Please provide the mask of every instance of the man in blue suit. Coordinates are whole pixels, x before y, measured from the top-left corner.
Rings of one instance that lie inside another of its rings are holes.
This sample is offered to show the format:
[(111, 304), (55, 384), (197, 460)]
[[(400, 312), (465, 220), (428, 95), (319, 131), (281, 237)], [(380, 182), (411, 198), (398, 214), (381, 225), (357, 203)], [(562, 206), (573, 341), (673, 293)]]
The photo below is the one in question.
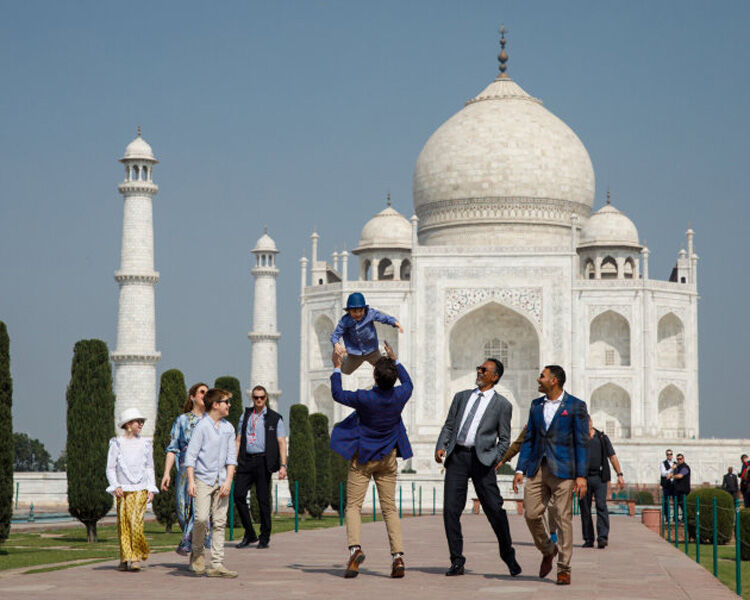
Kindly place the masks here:
[[(403, 543), (401, 526), (395, 499), (397, 476), (397, 456), (407, 460), (413, 454), (401, 416), (403, 410), (412, 393), (413, 387), (406, 369), (398, 362), (394, 350), (385, 342), (386, 356), (379, 358), (374, 367), (375, 386), (369, 390), (346, 391), (342, 389), (341, 374), (343, 352), (339, 349), (334, 350), (332, 361), (335, 368), (331, 376), (331, 388), (334, 401), (355, 409), (354, 413), (334, 427), (331, 437), (331, 448), (350, 461), (347, 484), (347, 498), (346, 515), (348, 544), (350, 555), (345, 573), (346, 578), (357, 577), (359, 565), (366, 559), (360, 544), (361, 510), (371, 477), (375, 481), (380, 499), (380, 505), (388, 534), (392, 559), (391, 578), (404, 577)], [(397, 378), (402, 384), (394, 387)]]
[[(572, 521), (572, 495), (577, 492), (580, 498), (585, 496), (588, 461), (588, 415), (585, 403), (562, 390), (566, 379), (565, 371), (559, 365), (549, 365), (544, 368), (537, 381), (544, 396), (533, 401), (530, 408), (526, 434), (517, 464), (513, 487), (515, 493), (526, 475), (527, 479), (524, 491), (524, 508), (526, 521), (536, 546), (543, 555), (539, 576), (543, 578), (551, 571), (554, 558), (559, 550), (557, 584), (562, 585), (570, 584), (570, 564), (573, 546)], [(549, 506), (550, 524), (559, 533), (557, 546), (550, 540), (542, 516)]]

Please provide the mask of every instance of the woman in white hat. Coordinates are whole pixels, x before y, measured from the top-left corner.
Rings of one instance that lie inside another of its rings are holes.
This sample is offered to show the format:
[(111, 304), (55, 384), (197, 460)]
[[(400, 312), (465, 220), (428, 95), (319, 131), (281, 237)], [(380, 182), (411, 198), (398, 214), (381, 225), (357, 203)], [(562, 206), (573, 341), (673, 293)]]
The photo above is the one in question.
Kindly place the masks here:
[(152, 442), (140, 436), (145, 419), (138, 408), (129, 408), (122, 411), (117, 425), (126, 432), (121, 436), (116, 436), (110, 440), (106, 472), (109, 485), (107, 491), (115, 496), (117, 505), (117, 522), (121, 561), (118, 570), (140, 571), (140, 561), (148, 559), (149, 549), (144, 533), (144, 519), (147, 503), (152, 501), (154, 494), (158, 492), (155, 483)]

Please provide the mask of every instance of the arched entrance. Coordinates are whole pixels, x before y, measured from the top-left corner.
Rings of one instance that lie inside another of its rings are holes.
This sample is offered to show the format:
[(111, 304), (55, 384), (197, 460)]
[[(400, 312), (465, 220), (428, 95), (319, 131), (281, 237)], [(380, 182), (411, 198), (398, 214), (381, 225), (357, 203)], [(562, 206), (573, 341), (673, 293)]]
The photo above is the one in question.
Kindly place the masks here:
[[(447, 412), (455, 392), (475, 387), (476, 367), (489, 357), (501, 359), (506, 371), (496, 389), (513, 403), (512, 435), (517, 435), (527, 418), (531, 401), (538, 396), (536, 380), (540, 366), (539, 337), (535, 328), (527, 317), (494, 301), (475, 308), (455, 322), (450, 331), (448, 352), (447, 383), (443, 388), (447, 390), (443, 415)], [(497, 356), (488, 356), (488, 352), (497, 353)]]

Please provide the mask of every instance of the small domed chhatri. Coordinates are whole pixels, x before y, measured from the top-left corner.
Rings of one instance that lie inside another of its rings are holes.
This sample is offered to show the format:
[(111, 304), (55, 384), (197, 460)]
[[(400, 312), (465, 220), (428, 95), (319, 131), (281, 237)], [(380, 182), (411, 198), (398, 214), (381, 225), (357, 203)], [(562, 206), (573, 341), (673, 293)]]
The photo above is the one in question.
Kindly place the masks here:
[(137, 137), (127, 145), (124, 156), (122, 157), (121, 161), (128, 160), (144, 160), (158, 163), (150, 145), (142, 138), (140, 125), (138, 126), (137, 133)]
[(609, 203), (609, 194), (607, 204), (591, 216), (581, 229), (581, 235), (579, 247), (598, 245), (640, 247), (638, 232), (633, 222), (625, 215)]
[(267, 231), (267, 227), (264, 227), (264, 232), (262, 236), (258, 239), (254, 248), (253, 252), (257, 251), (278, 252), (278, 250), (275, 242), (270, 236)]
[[(512, 245), (521, 241), (524, 236), (542, 234), (541, 238), (554, 242), (555, 234), (566, 235), (560, 229), (570, 226), (570, 217), (574, 214), (583, 220), (589, 216), (594, 201), (595, 181), (592, 163), (582, 142), (564, 122), (542, 106), (542, 102), (528, 94), (506, 74), (507, 53), (503, 50), (500, 57), (500, 75), (432, 134), (419, 155), (413, 177), (413, 194), (415, 211), (420, 220), (419, 243), (431, 245)], [(528, 225), (519, 229), (518, 224)]]
[(377, 214), (365, 224), (361, 232), (358, 250), (377, 248), (392, 248), (411, 249), (411, 225), (408, 220), (391, 206), (389, 193), (386, 208)]

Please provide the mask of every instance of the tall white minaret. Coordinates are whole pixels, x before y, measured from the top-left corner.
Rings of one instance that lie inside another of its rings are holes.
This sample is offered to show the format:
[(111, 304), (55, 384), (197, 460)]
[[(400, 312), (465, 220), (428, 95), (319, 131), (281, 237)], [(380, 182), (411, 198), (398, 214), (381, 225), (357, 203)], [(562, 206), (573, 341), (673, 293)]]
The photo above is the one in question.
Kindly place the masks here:
[(260, 385), (265, 386), (269, 396), (269, 406), (274, 409), (278, 408), (277, 401), (281, 394), (278, 383), (278, 341), (281, 337), (277, 327), (276, 281), (279, 271), (276, 266), (276, 256), (279, 252), (274, 241), (267, 233), (267, 227), (252, 252), (254, 256), (254, 265), (251, 271), (254, 281), (253, 315), (252, 330), (248, 335), (252, 346), (251, 360), (250, 387), (245, 391), (250, 398), (253, 386)]
[[(115, 418), (126, 408), (137, 407), (147, 419), (143, 432), (144, 436), (153, 437), (156, 414), (156, 363), (162, 355), (155, 350), (155, 286), (160, 276), (154, 269), (154, 244), (152, 210), (153, 197), (158, 193), (158, 187), (153, 181), (153, 166), (158, 163), (149, 144), (142, 138), (139, 126), (137, 137), (128, 145), (120, 161), (125, 167), (125, 180), (117, 187), (124, 199), (121, 257), (121, 265), (114, 277), (120, 287), (116, 350), (110, 355), (115, 366), (114, 383), (116, 397)], [(115, 432), (121, 435), (122, 429)]]

